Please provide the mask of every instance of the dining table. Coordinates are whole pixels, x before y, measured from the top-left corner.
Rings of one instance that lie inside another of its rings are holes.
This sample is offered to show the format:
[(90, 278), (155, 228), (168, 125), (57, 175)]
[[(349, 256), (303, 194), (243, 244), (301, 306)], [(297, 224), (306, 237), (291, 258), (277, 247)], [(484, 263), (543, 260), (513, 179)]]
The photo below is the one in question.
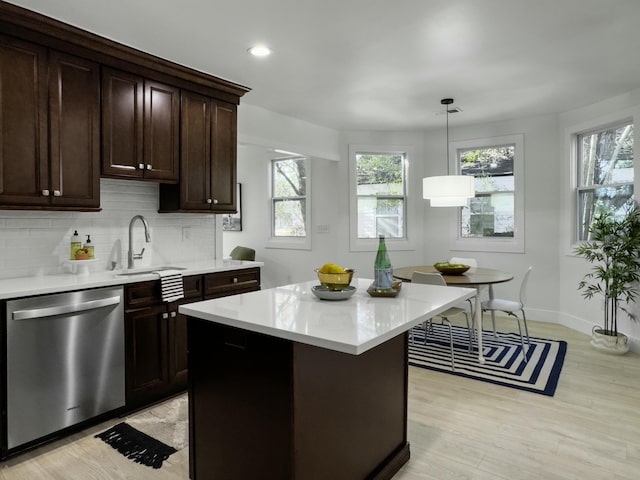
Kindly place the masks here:
[[(482, 311), (480, 297), (480, 291), (482, 287), (506, 282), (513, 279), (513, 275), (507, 272), (491, 268), (479, 267), (471, 267), (466, 272), (459, 274), (446, 274), (442, 273), (442, 277), (448, 286), (467, 287), (471, 287), (476, 289), (474, 309), (474, 326), (477, 332), (478, 354), (478, 362), (484, 364), (482, 332)], [(410, 282), (414, 271), (429, 273), (441, 273), (432, 265), (419, 265), (417, 266), (409, 266), (394, 268), (393, 276), (398, 279), (404, 282)]]

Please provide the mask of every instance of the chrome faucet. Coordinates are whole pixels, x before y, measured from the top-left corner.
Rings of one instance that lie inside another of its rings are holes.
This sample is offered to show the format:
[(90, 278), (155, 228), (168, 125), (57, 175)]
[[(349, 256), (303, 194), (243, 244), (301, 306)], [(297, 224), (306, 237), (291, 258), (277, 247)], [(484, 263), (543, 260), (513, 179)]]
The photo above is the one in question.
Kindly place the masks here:
[(132, 269), (134, 266), (134, 260), (141, 259), (143, 258), (145, 248), (138, 254), (133, 253), (133, 227), (136, 220), (141, 220), (143, 224), (145, 232), (145, 239), (147, 243), (151, 243), (151, 239), (149, 225), (146, 219), (141, 215), (135, 215), (131, 220), (129, 224), (129, 239), (128, 262), (128, 269)]

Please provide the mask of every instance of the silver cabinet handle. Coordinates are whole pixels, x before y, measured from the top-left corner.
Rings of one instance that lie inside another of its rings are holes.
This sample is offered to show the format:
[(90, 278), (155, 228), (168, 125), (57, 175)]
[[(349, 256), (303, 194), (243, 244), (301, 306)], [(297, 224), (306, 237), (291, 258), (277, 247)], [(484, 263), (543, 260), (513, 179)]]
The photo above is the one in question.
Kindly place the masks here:
[(213, 199), (208, 198), (206, 201), (207, 204), (209, 204), (213, 203), (212, 200)]
[(43, 197), (44, 196), (49, 196), (50, 194), (49, 190), (45, 189), (41, 191)]
[(120, 296), (115, 296), (107, 298), (95, 300), (74, 304), (69, 304), (44, 308), (27, 310), (17, 310), (12, 313), (12, 320), (21, 320), (32, 319), (83, 311), (115, 305), (119, 304), (121, 299)]
[(147, 164), (146, 167), (147, 170), (152, 170), (152, 166), (151, 164)]
[(162, 316), (163, 319), (168, 319), (169, 316), (168, 313), (163, 313)]
[(53, 193), (54, 197), (58, 197), (62, 196), (61, 191), (57, 190), (54, 190)]
[(170, 312), (170, 314), (171, 318), (175, 318), (177, 315), (178, 314), (174, 311)]
[(238, 283), (238, 279), (239, 278), (235, 277), (234, 276), (233, 281), (234, 284)]
[(144, 170), (145, 166), (146, 165), (141, 163), (138, 165), (138, 169), (143, 170)]
[(218, 204), (218, 200), (216, 199), (214, 199), (213, 202), (214, 204)]

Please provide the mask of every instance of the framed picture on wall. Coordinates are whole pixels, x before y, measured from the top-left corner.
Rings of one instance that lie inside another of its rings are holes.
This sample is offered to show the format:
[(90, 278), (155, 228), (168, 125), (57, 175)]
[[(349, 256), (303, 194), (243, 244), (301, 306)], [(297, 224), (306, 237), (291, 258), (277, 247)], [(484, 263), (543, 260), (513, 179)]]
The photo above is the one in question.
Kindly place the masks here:
[(242, 227), (241, 204), (242, 204), (241, 197), (241, 184), (237, 182), (237, 213), (233, 214), (227, 214), (223, 215), (223, 231), (242, 231)]

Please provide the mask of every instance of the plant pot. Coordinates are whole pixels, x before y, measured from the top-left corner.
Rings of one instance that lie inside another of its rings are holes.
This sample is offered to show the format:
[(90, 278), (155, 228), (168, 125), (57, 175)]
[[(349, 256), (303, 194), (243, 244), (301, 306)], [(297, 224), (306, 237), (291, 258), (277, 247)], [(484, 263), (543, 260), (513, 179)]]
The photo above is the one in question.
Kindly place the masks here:
[(619, 333), (616, 335), (605, 335), (602, 328), (598, 326), (593, 326), (592, 333), (591, 345), (596, 349), (603, 352), (611, 354), (620, 355), (627, 353), (629, 351), (628, 338), (626, 335)]

